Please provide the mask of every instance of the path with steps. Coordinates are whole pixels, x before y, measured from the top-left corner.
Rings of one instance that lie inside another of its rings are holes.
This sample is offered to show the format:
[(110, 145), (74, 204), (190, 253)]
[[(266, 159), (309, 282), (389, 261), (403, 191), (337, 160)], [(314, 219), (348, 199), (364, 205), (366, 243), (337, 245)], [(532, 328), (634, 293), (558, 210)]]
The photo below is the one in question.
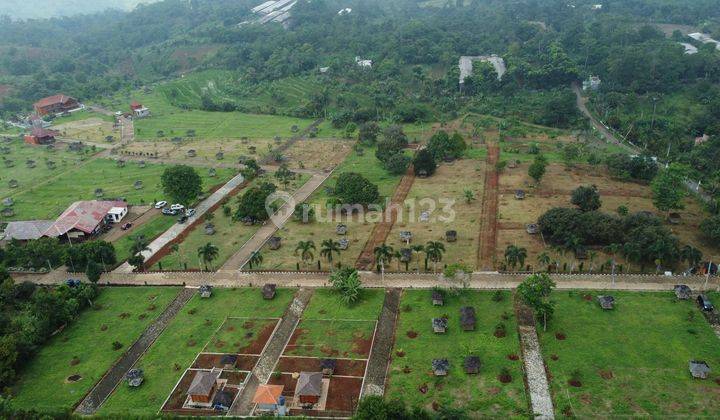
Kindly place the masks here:
[(361, 397), (372, 395), (384, 396), (385, 385), (391, 357), (400, 303), (401, 289), (387, 289), (381, 314), (379, 319), (371, 353), (368, 363), (363, 388), (361, 392)]

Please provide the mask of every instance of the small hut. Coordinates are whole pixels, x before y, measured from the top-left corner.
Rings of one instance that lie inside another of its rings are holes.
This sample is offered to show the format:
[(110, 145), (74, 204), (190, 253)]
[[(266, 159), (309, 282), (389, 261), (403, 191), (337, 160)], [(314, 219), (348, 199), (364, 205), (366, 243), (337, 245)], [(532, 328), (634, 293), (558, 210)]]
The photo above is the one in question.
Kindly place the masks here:
[(407, 243), (405, 244), (409, 244), (411, 241), (413, 237), (413, 236), (412, 232), (408, 231), (401, 231), (399, 235), (401, 241)]
[(199, 289), (199, 291), (201, 298), (210, 298), (212, 294), (212, 286), (208, 285), (201, 285)]
[(336, 227), (336, 234), (339, 235), (346, 235), (348, 231), (348, 229), (347, 225), (343, 224), (338, 224)]
[(420, 215), (420, 221), (423, 222), (429, 222), (430, 220), (430, 213), (426, 211), (423, 211)]
[(678, 225), (682, 222), (682, 218), (680, 214), (678, 213), (670, 213), (668, 217), (669, 224)]
[(240, 221), (246, 226), (251, 226), (254, 224), (254, 220), (253, 218), (249, 216), (244, 216)]
[(213, 223), (206, 223), (204, 227), (204, 231), (206, 235), (211, 236), (215, 234), (216, 233), (215, 226)]
[(133, 187), (137, 190), (139, 190), (143, 188), (143, 182), (144, 181), (139, 180), (135, 181)]
[(598, 296), (597, 299), (600, 306), (603, 310), (610, 310), (614, 309), (614, 304), (615, 300), (613, 296)]
[(276, 295), (277, 285), (275, 284), (269, 284), (269, 283), (264, 285), (261, 292), (264, 300), (273, 300)]
[(95, 197), (98, 198), (102, 198), (104, 195), (104, 190), (101, 188), (96, 188), (94, 192)]
[(281, 248), (282, 244), (282, 240), (279, 236), (274, 236), (268, 241), (268, 245), (271, 250), (278, 250)]
[(674, 287), (674, 291), (677, 298), (677, 299), (682, 300), (689, 300), (691, 297), (692, 292), (689, 286), (685, 285), (675, 285)]
[(443, 306), (444, 304), (444, 299), (443, 295), (440, 291), (436, 290), (433, 290), (432, 295), (431, 297), (433, 306)]
[(320, 364), (320, 369), (324, 376), (331, 376), (333, 375), (337, 365), (337, 360), (335, 359), (321, 359)]
[(520, 190), (520, 189), (515, 191), (515, 199), (519, 200), (523, 200), (526, 198), (526, 194), (524, 190)]
[(10, 207), (12, 207), (15, 203), (13, 199), (14, 198), (9, 197), (7, 198), (5, 198), (2, 202), (3, 206)]
[(127, 382), (130, 387), (139, 387), (143, 383), (144, 379), (144, 374), (143, 370), (139, 369), (131, 369), (126, 373), (125, 378)]
[(217, 160), (223, 160), (224, 158), (224, 152), (220, 151), (218, 152), (217, 152), (215, 156)]
[(117, 167), (122, 168), (124, 168), (126, 164), (125, 160), (121, 159), (120, 159), (116, 161), (116, 163)]
[(457, 240), (457, 231), (453, 230), (450, 230), (446, 231), (446, 241), (449, 242), (456, 242)]
[(311, 409), (313, 405), (318, 403), (322, 394), (322, 384), (323, 374), (320, 372), (300, 372), (296, 385), (295, 392), (295, 396), (302, 406), (307, 406)]
[(460, 310), (460, 322), (461, 326), (464, 331), (474, 331), (476, 327), (476, 316), (474, 307), (462, 307)]
[(8, 187), (12, 189), (17, 188), (19, 187), (19, 183), (16, 179), (12, 179), (8, 181)]
[(438, 334), (442, 334), (446, 333), (448, 325), (448, 319), (446, 318), (441, 317), (439, 318), (433, 318), (432, 321), (432, 328), (434, 333)]
[(434, 359), (432, 362), (432, 368), (434, 376), (447, 376), (449, 369), (450, 365), (448, 359)]
[(187, 157), (192, 158), (196, 157), (197, 155), (197, 153), (195, 149), (189, 149), (186, 153)]
[(476, 356), (467, 356), (464, 361), (464, 369), (466, 374), (479, 374), (481, 365), (480, 357)]
[(345, 239), (341, 239), (338, 241), (339, 247), (339, 249), (345, 251), (343, 250), (347, 250), (349, 246), (349, 240)]
[(693, 360), (689, 362), (689, 369), (691, 374), (693, 378), (698, 379), (707, 379), (711, 371), (709, 365), (704, 361)]
[(540, 228), (538, 224), (536, 223), (532, 223), (527, 225), (526, 224), (526, 229), (527, 233), (531, 235), (535, 235), (539, 233), (540, 232)]
[(0, 215), (1, 215), (4, 217), (13, 217), (15, 214), (14, 210), (12, 208), (8, 207), (4, 208), (0, 211)]
[(217, 177), (217, 172), (215, 168), (209, 168), (208, 173), (208, 177), (212, 178)]
[(220, 364), (225, 370), (235, 369), (238, 360), (238, 356), (233, 354), (226, 354), (221, 357), (219, 365)]
[(418, 171), (417, 176), (422, 179), (424, 179), (428, 177), (428, 171), (423, 169)]

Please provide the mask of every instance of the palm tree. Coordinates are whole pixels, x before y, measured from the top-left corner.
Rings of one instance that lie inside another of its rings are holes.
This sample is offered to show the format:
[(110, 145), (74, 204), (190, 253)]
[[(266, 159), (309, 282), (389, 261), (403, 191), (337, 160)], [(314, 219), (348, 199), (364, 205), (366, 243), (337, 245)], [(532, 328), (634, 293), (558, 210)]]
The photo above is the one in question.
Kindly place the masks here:
[(308, 261), (314, 261), (314, 254), (312, 251), (316, 250), (316, 246), (312, 240), (308, 241), (300, 241), (297, 246), (295, 250), (295, 255), (300, 254), (302, 262), (305, 264), (308, 264)]
[(517, 257), (520, 269), (521, 271), (525, 265), (525, 262), (528, 256), (527, 249), (523, 247), (519, 247), (521, 248), (517, 248)]
[(550, 272), (550, 270), (551, 258), (547, 252), (543, 252), (537, 257), (537, 261), (539, 265), (547, 267), (547, 271)]
[(442, 261), (443, 255), (445, 251), (444, 243), (439, 242), (435, 241), (431, 241), (426, 244), (425, 249), (426, 254), (429, 259), (433, 262), (434, 266), (434, 273), (437, 273), (437, 263)]
[(681, 251), (681, 255), (682, 261), (686, 261), (688, 263), (689, 269), (696, 267), (701, 261), (703, 257), (703, 253), (698, 249), (690, 245), (685, 245)]
[(204, 264), (205, 271), (209, 271), (208, 266), (211, 262), (215, 260), (219, 255), (219, 248), (211, 243), (207, 243), (207, 244), (199, 248), (198, 249), (198, 255), (202, 260)]
[(385, 265), (391, 262), (394, 253), (394, 249), (386, 244), (383, 243), (382, 245), (375, 248), (373, 252), (374, 252), (375, 259), (378, 264), (380, 264), (382, 277), (384, 280)]
[(507, 264), (514, 269), (515, 269), (518, 263), (519, 259), (519, 250), (517, 246), (513, 245), (508, 245), (504, 254), (505, 259)]
[(596, 259), (598, 255), (598, 253), (594, 251), (590, 251), (588, 252), (588, 256), (590, 263), (590, 267), (589, 272), (592, 274), (594, 270), (594, 262)]
[(424, 252), (425, 249), (423, 245), (412, 245), (410, 248), (413, 252), (417, 254), (417, 271), (420, 272), (420, 253)]
[(248, 261), (249, 268), (252, 270), (255, 266), (259, 268), (262, 263), (264, 259), (262, 255), (259, 251), (254, 251), (251, 255)]
[(133, 241), (133, 245), (131, 247), (131, 254), (136, 254), (141, 253), (145, 251), (149, 251), (149, 242), (143, 235), (139, 235), (134, 237)]
[(399, 250), (395, 250), (393, 254), (393, 258), (395, 258), (397, 265), (397, 271), (400, 272), (401, 270), (400, 266), (401, 264), (402, 254)]
[(605, 247), (604, 250), (607, 253), (611, 255), (611, 263), (613, 279), (613, 285), (615, 280), (615, 275), (617, 264), (617, 254), (623, 250), (623, 246), (617, 243), (613, 243)]
[(321, 248), (320, 255), (327, 259), (329, 264), (332, 266), (333, 260), (333, 253), (337, 253), (339, 257), (341, 252), (339, 243), (331, 239), (327, 239), (329, 240), (324, 240), (321, 244)]

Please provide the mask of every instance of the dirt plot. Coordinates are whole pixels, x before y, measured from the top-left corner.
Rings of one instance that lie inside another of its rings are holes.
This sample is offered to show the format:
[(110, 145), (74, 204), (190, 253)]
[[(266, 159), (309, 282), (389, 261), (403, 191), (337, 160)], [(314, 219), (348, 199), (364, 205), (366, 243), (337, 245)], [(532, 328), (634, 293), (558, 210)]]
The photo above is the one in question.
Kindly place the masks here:
[(241, 354), (259, 355), (262, 351), (270, 338), (278, 322), (276, 319), (228, 318), (211, 339), (204, 351), (207, 352), (227, 352)]
[[(223, 368), (226, 366), (221, 363), (221, 359), (227, 354), (211, 353), (200, 353), (191, 367), (193, 369), (202, 369)], [(241, 371), (252, 371), (259, 358), (259, 355), (237, 355), (237, 361), (234, 368)]]
[[(321, 358), (293, 357), (283, 356), (282, 355), (274, 371), (285, 372), (313, 372), (320, 371)], [(364, 360), (336, 359), (336, 366), (334, 372), (334, 376), (344, 376), (363, 377), (364, 375), (367, 362)]]
[(301, 139), (294, 143), (284, 154), (285, 160), (291, 168), (297, 168), (301, 167), (311, 169), (322, 169), (339, 165), (351, 150), (352, 146), (352, 142), (347, 140), (325, 139)]
[[(291, 410), (290, 415), (297, 416), (334, 417), (348, 417), (355, 409), (359, 400), (363, 378), (341, 377), (332, 376), (330, 379), (326, 406), (324, 411), (312, 410)], [(282, 394), (290, 399), (294, 397), (294, 392), (297, 381), (290, 373), (284, 373), (280, 375), (273, 375), (268, 383), (272, 385), (283, 385), (285, 388)]]
[[(185, 409), (183, 406), (188, 396), (187, 392), (198, 370), (187, 370), (170, 396), (161, 410), (162, 412), (180, 415), (205, 416), (216, 416), (225, 415), (225, 412), (208, 409)], [(243, 383), (247, 375), (245, 374), (235, 374), (235, 372), (229, 372), (232, 374), (220, 379), (226, 379), (227, 383), (224, 390), (230, 392), (233, 396), (233, 400), (237, 395), (240, 389), (237, 387)]]
[(80, 140), (102, 142), (108, 136), (113, 136), (118, 137), (120, 133), (120, 129), (114, 128), (113, 123), (99, 118), (92, 117), (85, 119), (66, 123), (51, 127), (60, 132), (60, 136), (64, 138), (69, 138), (75, 140)]
[(370, 354), (376, 322), (372, 321), (311, 320), (303, 319), (296, 328), (284, 352), (285, 356), (330, 357), (357, 358), (367, 358)]

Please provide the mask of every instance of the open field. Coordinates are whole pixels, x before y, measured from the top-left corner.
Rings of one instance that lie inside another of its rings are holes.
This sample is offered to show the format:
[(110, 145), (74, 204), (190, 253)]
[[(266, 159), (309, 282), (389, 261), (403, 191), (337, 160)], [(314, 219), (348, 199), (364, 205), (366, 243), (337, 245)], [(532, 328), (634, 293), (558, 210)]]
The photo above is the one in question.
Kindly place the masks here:
[(131, 234), (125, 236), (114, 242), (115, 249), (118, 262), (120, 263), (128, 259), (131, 255), (131, 249), (135, 242), (135, 238), (139, 237), (143, 237), (150, 242), (166, 231), (177, 222), (176, 217), (171, 217), (160, 214), (154, 217), (150, 220), (132, 231)]
[[(57, 146), (54, 150), (49, 150), (45, 147), (27, 145), (21, 140), (13, 140), (9, 142), (4, 141), (0, 142), (0, 148), (8, 148), (10, 152), (2, 156), (8, 160), (13, 161), (13, 167), (7, 167), (5, 162), (0, 173), (0, 198), (17, 195), (50, 178), (76, 169), (77, 166), (90, 157), (91, 150), (86, 148), (84, 152), (69, 152), (66, 147)], [(9, 188), (8, 182), (12, 179), (16, 179), (20, 185), (16, 188)], [(53, 161), (56, 165), (55, 169), (48, 169), (47, 161)], [(35, 167), (31, 168), (28, 164), (29, 159), (35, 162)]]
[[(72, 201), (96, 199), (94, 192), (98, 188), (102, 188), (106, 199), (123, 198), (130, 204), (147, 204), (163, 198), (160, 182), (160, 177), (165, 169), (165, 165), (155, 165), (149, 164), (143, 168), (135, 163), (127, 163), (125, 167), (119, 167), (115, 161), (108, 159), (95, 159), (83, 165), (67, 171), (15, 196), (15, 215), (13, 220), (50, 219), (58, 217)], [(209, 190), (212, 186), (224, 183), (233, 176), (234, 171), (230, 169), (218, 169), (216, 178), (210, 178), (206, 171), (199, 171), (202, 178), (204, 190)], [(136, 181), (142, 181), (143, 188), (138, 190), (133, 187)]]
[[(463, 291), (459, 296), (445, 295), (445, 306), (432, 306), (431, 291), (414, 291), (406, 290), (402, 298), (395, 343), (385, 398), (389, 400), (400, 399), (410, 406), (419, 406), (431, 411), (443, 408), (463, 408), (470, 417), (524, 417), (528, 409), (524, 387), (515, 318), (509, 293), (502, 292), (504, 300), (495, 303), (490, 292)], [(474, 306), (477, 318), (476, 331), (462, 331), (459, 322), (460, 308), (464, 306)], [(481, 363), (480, 374), (470, 376), (463, 371), (464, 358), (471, 352), (480, 357)], [(450, 366), (448, 377), (434, 377), (432, 373), (432, 359), (448, 359)], [(433, 318), (445, 316), (449, 318), (448, 329), (445, 334), (434, 334), (431, 322)], [(498, 379), (502, 368), (507, 368), (512, 379), (510, 383), (503, 383)], [(497, 325), (503, 323), (506, 328), (506, 336), (499, 338), (494, 335)]]
[[(503, 259), (505, 249), (509, 244), (527, 248), (528, 254), (526, 265), (537, 266), (537, 256), (546, 251), (553, 260), (569, 267), (578, 267), (580, 262), (575, 260), (573, 253), (560, 254), (555, 250), (545, 246), (541, 235), (530, 235), (524, 230), (527, 224), (534, 223), (547, 211), (555, 207), (573, 207), (570, 202), (572, 190), (580, 186), (597, 185), (600, 193), (602, 204), (601, 212), (615, 213), (620, 206), (626, 206), (631, 213), (646, 211), (665, 217), (652, 204), (652, 193), (649, 186), (637, 183), (616, 181), (610, 178), (604, 166), (577, 165), (569, 170), (562, 164), (549, 164), (547, 173), (537, 188), (532, 188), (533, 182), (527, 175), (528, 163), (523, 163), (514, 169), (507, 169), (500, 175), (500, 204), (498, 218), (499, 227), (496, 258), (500, 263)], [(700, 223), (708, 216), (695, 199), (687, 198), (685, 202), (686, 208), (680, 211), (683, 219), (679, 225), (667, 225), (680, 240), (681, 244), (690, 244), (700, 249), (706, 257), (720, 255), (720, 248), (703, 240), (699, 228)], [(599, 249), (595, 249), (596, 258), (583, 264), (586, 272), (592, 265), (597, 269), (612, 257)], [(516, 189), (523, 189), (528, 194), (524, 200), (515, 200), (514, 193)], [(628, 263), (618, 256), (618, 264), (623, 264), (627, 269)], [(632, 270), (639, 271), (640, 267), (631, 266)]]
[(202, 299), (197, 295), (193, 297), (153, 345), (138, 362), (137, 366), (145, 371), (145, 382), (141, 388), (131, 389), (124, 385), (119, 386), (98, 412), (99, 415), (136, 416), (154, 416), (183, 374), (184, 370), (189, 367), (227, 318), (233, 317), (276, 318), (281, 316), (293, 298), (294, 291), (289, 289), (279, 289), (274, 301), (266, 301), (261, 298), (259, 289), (249, 289), (214, 289), (211, 299)]
[(285, 162), (292, 168), (306, 168), (310, 169), (321, 170), (334, 167), (342, 163), (351, 150), (353, 142), (348, 140), (326, 139), (308, 139), (306, 140), (301, 140), (292, 145), (284, 154)]
[[(178, 288), (128, 288), (104, 288), (95, 303), (96, 309), (88, 309), (73, 323), (43, 346), (34, 358), (20, 374), (20, 379), (14, 389), (15, 397), (12, 403), (19, 407), (31, 407), (35, 410), (42, 411), (59, 412), (69, 409), (79, 402), (111, 366), (173, 299), (178, 292)], [(115, 351), (113, 347), (114, 342), (120, 343), (121, 347)], [(73, 380), (75, 375), (79, 375), (79, 379)]]
[[(348, 232), (345, 238), (349, 241), (348, 249), (341, 253), (339, 261), (336, 254), (334, 263), (340, 262), (344, 265), (353, 265), (360, 254), (373, 229), (374, 225), (372, 221), (381, 219), (381, 215), (376, 212), (366, 212), (364, 221), (356, 215), (350, 216), (342, 215), (340, 219), (329, 220), (325, 206), (327, 201), (331, 196), (329, 192), (336, 184), (337, 177), (342, 173), (351, 172), (359, 173), (378, 186), (379, 192), (382, 197), (390, 197), (402, 176), (390, 175), (380, 164), (374, 155), (375, 149), (366, 149), (362, 157), (356, 152), (352, 152), (325, 183), (309, 198), (308, 203), (322, 207), (322, 211), (317, 213), (318, 220), (312, 223), (304, 224), (295, 220), (290, 220), (277, 234), (283, 239), (283, 245), (279, 250), (271, 251), (267, 245), (263, 248), (262, 253), (265, 259), (262, 268), (269, 269), (296, 270), (299, 262), (301, 270), (312, 270), (317, 269), (321, 241), (331, 239), (336, 240), (343, 239), (335, 231), (337, 224), (342, 223), (348, 225)], [(307, 265), (300, 263), (300, 259), (294, 251), (298, 241), (312, 240), (318, 249), (315, 253), (315, 260)], [(328, 265), (327, 261), (323, 260), (322, 265)]]
[[(612, 417), (665, 416), (669, 414), (682, 417), (713, 417), (720, 409), (717, 397), (718, 385), (714, 382), (718, 375), (713, 372), (708, 380), (693, 380), (688, 370), (689, 360), (705, 360), (714, 371), (720, 363), (720, 342), (693, 302), (677, 301), (673, 293), (643, 293), (611, 292), (617, 301), (613, 311), (602, 311), (595, 299), (597, 295), (611, 293), (556, 292), (553, 298), (557, 303), (555, 313), (546, 333), (539, 331), (544, 357), (549, 371), (556, 412), (581, 417), (607, 416)], [(573, 386), (568, 383), (573, 379), (579, 381)]]
[[(253, 180), (248, 187), (238, 192), (236, 196), (226, 199), (227, 204), (231, 209), (230, 216), (226, 215), (222, 205), (213, 213), (209, 222), (214, 225), (215, 231), (214, 235), (208, 235), (205, 230), (206, 223), (202, 223), (190, 231), (179, 245), (178, 252), (167, 255), (155, 265), (152, 269), (173, 270), (186, 270), (184, 269), (195, 270), (205, 269), (198, 255), (198, 249), (209, 242), (219, 247), (219, 257), (212, 263), (212, 267), (220, 267), (242, 247), (259, 229), (260, 225), (247, 226), (241, 222), (232, 220), (232, 216), (237, 209), (237, 201), (248, 188), (259, 185), (264, 182), (278, 183), (272, 173), (268, 173)], [(296, 179), (288, 185), (288, 191), (292, 192), (309, 180), (309, 175), (297, 174)], [(209, 221), (206, 216), (205, 221)]]
[[(434, 175), (426, 179), (416, 178), (408, 196), (405, 207), (401, 218), (394, 224), (387, 243), (397, 251), (409, 246), (399, 238), (401, 232), (408, 231), (414, 234), (410, 245), (418, 244), (423, 245), (430, 241), (441, 241), (445, 246), (446, 252), (443, 264), (459, 262), (472, 267), (476, 266), (481, 218), (485, 171), (485, 162), (463, 159), (450, 164), (442, 164)], [(455, 230), (458, 234), (457, 242), (446, 242), (446, 230)], [(469, 203), (465, 201), (464, 190), (471, 190), (475, 198)], [(430, 219), (427, 223), (420, 220), (421, 212), (429, 212)], [(408, 265), (410, 270), (415, 270), (417, 265), (416, 255)], [(399, 261), (395, 261), (390, 269), (397, 270)], [(426, 204), (422, 201), (430, 199), (432, 204)], [(399, 269), (405, 271), (404, 265), (400, 264)], [(424, 269), (423, 262), (420, 262), (420, 270)], [(451, 206), (445, 211), (445, 205)]]
[(119, 140), (121, 133), (120, 127), (114, 128), (114, 121), (93, 114), (87, 115), (83, 118), (65, 122), (55, 121), (51, 129), (59, 131), (59, 137), (65, 139), (94, 142), (96, 143), (105, 142), (108, 136), (113, 136), (115, 140)]

